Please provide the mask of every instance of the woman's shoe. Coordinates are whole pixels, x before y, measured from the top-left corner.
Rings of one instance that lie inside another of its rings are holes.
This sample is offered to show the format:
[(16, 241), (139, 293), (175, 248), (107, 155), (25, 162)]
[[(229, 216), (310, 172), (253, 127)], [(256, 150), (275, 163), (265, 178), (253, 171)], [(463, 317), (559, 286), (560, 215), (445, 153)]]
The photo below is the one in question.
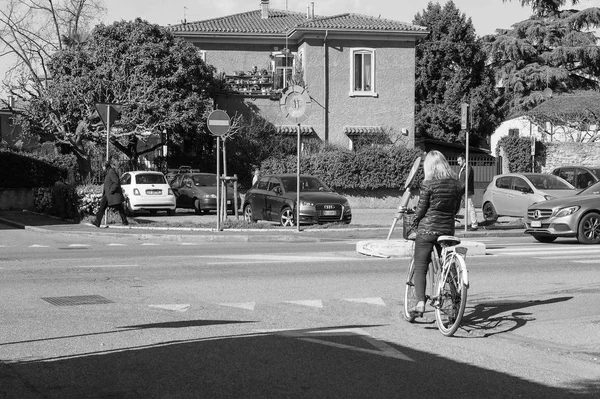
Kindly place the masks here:
[(411, 314), (415, 316), (416, 317), (423, 317), (423, 315), (425, 311), (425, 304), (423, 301), (419, 301), (415, 307), (411, 310)]

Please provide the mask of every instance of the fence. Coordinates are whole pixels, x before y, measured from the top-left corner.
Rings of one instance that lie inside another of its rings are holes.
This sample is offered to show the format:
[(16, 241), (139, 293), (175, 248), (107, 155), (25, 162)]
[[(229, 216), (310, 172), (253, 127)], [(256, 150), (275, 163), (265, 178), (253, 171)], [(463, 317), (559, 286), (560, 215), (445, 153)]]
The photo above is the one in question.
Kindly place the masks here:
[[(475, 207), (482, 207), (482, 197), (483, 193), (495, 175), (502, 173), (502, 158), (500, 157), (496, 158), (490, 155), (482, 154), (469, 154), (469, 164), (472, 166), (474, 174), (474, 189), (475, 193), (473, 197), (473, 203)], [(458, 174), (460, 167), (457, 162), (457, 156), (449, 156), (447, 158), (454, 171)]]

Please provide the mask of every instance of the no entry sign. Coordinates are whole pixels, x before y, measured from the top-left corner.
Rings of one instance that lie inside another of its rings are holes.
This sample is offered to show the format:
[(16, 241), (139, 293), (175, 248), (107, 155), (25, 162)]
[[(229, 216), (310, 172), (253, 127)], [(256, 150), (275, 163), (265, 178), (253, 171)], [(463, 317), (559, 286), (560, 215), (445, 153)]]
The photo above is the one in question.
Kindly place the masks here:
[(207, 121), (207, 125), (209, 130), (213, 135), (217, 136), (221, 136), (227, 133), (230, 127), (230, 120), (228, 115), (225, 111), (219, 110), (215, 110), (208, 115)]

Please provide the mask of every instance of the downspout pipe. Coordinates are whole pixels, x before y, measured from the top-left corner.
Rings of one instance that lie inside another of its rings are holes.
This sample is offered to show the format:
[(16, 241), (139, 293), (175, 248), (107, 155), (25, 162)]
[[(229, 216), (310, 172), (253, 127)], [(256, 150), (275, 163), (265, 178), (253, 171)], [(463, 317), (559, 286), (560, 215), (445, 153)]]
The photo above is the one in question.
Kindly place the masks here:
[(324, 54), (324, 78), (323, 82), (324, 86), (323, 88), (324, 96), (324, 140), (327, 144), (329, 141), (329, 76), (328, 72), (329, 66), (328, 47), (327, 44), (328, 30), (325, 30), (324, 43), (323, 42)]

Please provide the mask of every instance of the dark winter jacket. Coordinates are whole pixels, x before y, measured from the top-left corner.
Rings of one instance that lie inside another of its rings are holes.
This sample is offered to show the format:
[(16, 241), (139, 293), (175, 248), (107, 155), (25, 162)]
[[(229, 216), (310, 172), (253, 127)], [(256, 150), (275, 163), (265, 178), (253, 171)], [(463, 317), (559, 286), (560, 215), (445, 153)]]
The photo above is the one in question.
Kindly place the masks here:
[(461, 201), (461, 197), (464, 192), (464, 187), (458, 180), (452, 179), (446, 179), (442, 180), (427, 180), (422, 182), (420, 191), (420, 195), (413, 222), (413, 227), (417, 228), (418, 233), (425, 234), (453, 235), (455, 230), (455, 216), (460, 208)]
[[(470, 165), (468, 168), (468, 195), (470, 196), (474, 195), (474, 173), (473, 169)], [(464, 193), (464, 189), (466, 173), (464, 167), (462, 167), (459, 173), (459, 180), (463, 186), (463, 195)]]
[(117, 205), (124, 202), (124, 198), (121, 187), (119, 178), (116, 172), (113, 168), (109, 168), (106, 170), (106, 174), (104, 182), (103, 194), (106, 195), (107, 201), (109, 206)]

